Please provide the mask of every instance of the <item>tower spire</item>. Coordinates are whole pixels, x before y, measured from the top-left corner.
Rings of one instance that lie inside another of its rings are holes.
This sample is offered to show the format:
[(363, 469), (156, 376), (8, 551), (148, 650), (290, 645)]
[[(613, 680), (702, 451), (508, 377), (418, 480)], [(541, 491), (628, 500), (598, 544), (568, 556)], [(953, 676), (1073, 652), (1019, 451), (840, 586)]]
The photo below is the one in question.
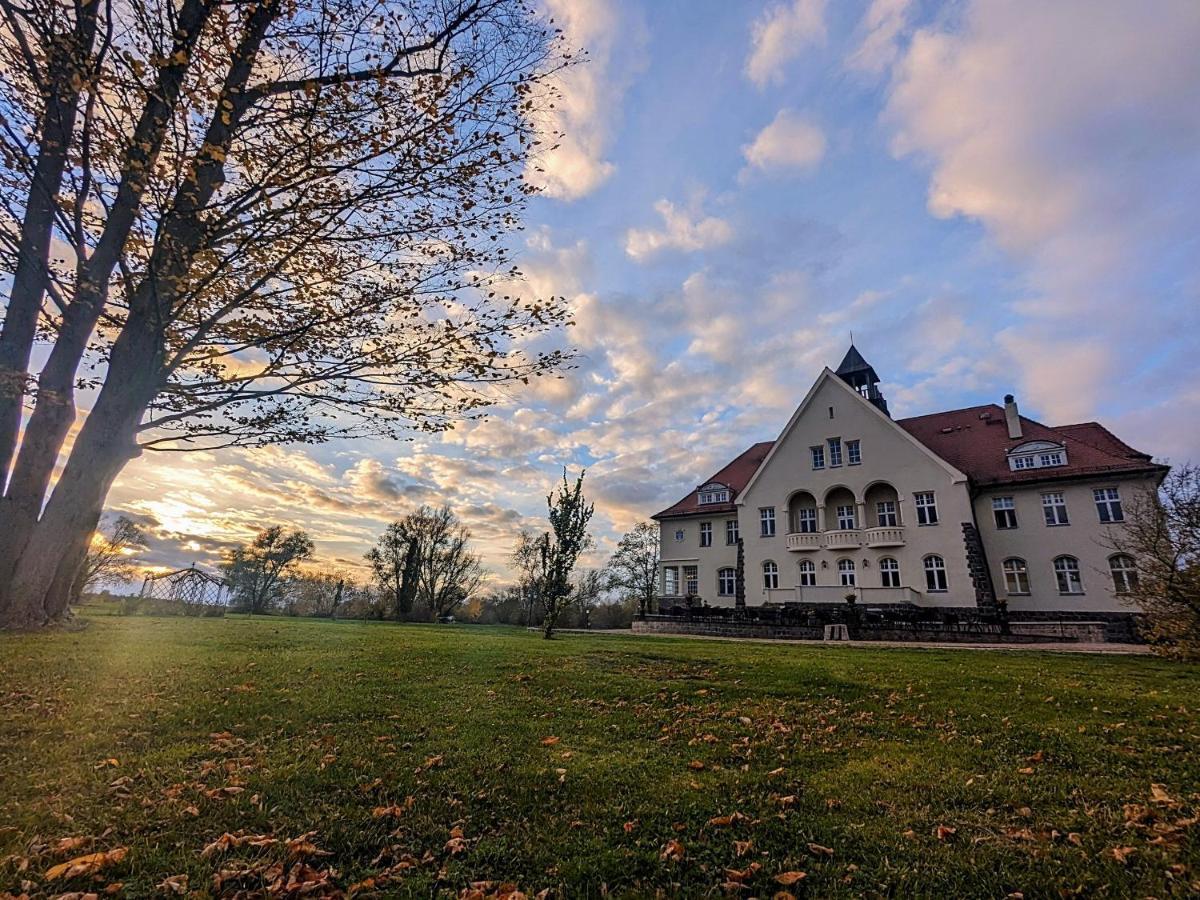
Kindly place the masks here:
[(886, 400), (878, 389), (879, 378), (874, 369), (864, 358), (851, 340), (850, 347), (835, 373), (860, 394), (883, 412), (890, 416)]

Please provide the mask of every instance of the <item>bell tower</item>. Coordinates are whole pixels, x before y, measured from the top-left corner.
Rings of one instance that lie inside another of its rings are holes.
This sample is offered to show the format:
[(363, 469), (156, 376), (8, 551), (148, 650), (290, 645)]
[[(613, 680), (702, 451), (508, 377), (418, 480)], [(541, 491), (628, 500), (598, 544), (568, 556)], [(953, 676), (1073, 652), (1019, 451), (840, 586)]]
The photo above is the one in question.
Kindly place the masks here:
[(878, 389), (879, 379), (874, 369), (862, 356), (852, 343), (850, 347), (835, 373), (858, 393), (890, 417), (886, 400)]

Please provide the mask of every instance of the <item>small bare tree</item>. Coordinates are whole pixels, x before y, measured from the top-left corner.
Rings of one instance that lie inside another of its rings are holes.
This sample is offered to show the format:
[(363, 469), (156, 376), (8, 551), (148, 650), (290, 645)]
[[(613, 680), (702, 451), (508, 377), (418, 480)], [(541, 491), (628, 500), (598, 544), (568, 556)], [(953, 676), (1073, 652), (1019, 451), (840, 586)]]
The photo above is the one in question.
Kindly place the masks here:
[(227, 581), (237, 602), (250, 613), (261, 613), (272, 605), (284, 584), (284, 576), (294, 565), (311, 557), (314, 549), (313, 542), (306, 532), (297, 530), (285, 534), (283, 526), (275, 525), (262, 530), (250, 544), (228, 552), (223, 567)]
[(93, 536), (86, 558), (84, 571), (79, 586), (81, 592), (94, 589), (105, 583), (127, 583), (134, 577), (135, 569), (130, 554), (145, 541), (141, 528), (129, 517), (121, 515), (114, 520), (107, 534), (99, 529)]
[(364, 556), (371, 566), (374, 577), (390, 602), (397, 620), (403, 620), (410, 617), (419, 588), (421, 556), (421, 536), (411, 527), (428, 516), (411, 516), (406, 519), (391, 523), (375, 544)]
[(551, 530), (543, 534), (539, 540), (538, 575), (538, 594), (545, 613), (543, 624), (544, 638), (550, 639), (563, 611), (571, 603), (575, 587), (570, 577), (579, 558), (592, 542), (587, 530), (595, 505), (587, 502), (581, 490), (585, 472), (581, 472), (573, 486), (568, 483), (564, 468), (563, 481), (556, 494), (547, 496), (548, 512)]
[(538, 602), (538, 575), (540, 560), (540, 536), (530, 529), (522, 529), (518, 534), (517, 540), (509, 559), (517, 575), (517, 585), (525, 627), (532, 626), (533, 611)]
[(1125, 527), (1113, 531), (1107, 546), (1124, 559), (1113, 569), (1118, 593), (1143, 613), (1143, 632), (1158, 653), (1179, 658), (1200, 659), (1200, 466), (1189, 464), (1174, 469), (1163, 481), (1157, 493), (1147, 492), (1134, 496), (1125, 503)]
[(640, 617), (653, 610), (658, 594), (658, 568), (660, 552), (660, 531), (658, 526), (651, 522), (641, 522), (622, 537), (608, 565), (609, 584), (627, 597), (636, 598)]

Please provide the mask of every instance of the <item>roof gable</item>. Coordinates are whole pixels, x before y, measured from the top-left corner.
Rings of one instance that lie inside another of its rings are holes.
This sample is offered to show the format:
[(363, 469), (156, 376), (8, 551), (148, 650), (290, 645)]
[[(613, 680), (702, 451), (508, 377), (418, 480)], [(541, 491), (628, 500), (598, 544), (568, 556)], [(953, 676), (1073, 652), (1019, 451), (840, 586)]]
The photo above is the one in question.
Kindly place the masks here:
[(881, 422), (893, 429), (898, 437), (907, 442), (946, 471), (953, 481), (967, 481), (966, 475), (904, 429), (872, 403), (857, 392), (827, 366), (818, 377), (773, 444), (770, 451), (741, 491), (737, 503), (742, 503), (741, 499), (752, 487), (761, 473), (770, 464), (775, 453), (799, 423), (823, 384), (830, 383), (862, 405)]
[[(754, 444), (733, 460), (672, 506), (653, 515), (653, 520), (709, 513), (734, 512), (736, 499), (767, 455), (774, 442), (766, 441)], [(730, 490), (731, 496), (729, 502), (700, 505), (698, 495), (699, 491), (715, 483)]]

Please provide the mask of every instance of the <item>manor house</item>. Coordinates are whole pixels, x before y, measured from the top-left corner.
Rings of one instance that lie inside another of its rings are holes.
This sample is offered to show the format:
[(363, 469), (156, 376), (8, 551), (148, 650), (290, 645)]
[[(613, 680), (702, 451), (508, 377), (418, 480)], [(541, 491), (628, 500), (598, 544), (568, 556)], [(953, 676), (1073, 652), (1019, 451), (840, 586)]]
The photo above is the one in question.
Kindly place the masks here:
[(995, 611), (997, 599), (1006, 601), (1009, 613), (1130, 613), (1122, 597), (1138, 576), (1132, 559), (1113, 550), (1113, 530), (1123, 528), (1124, 506), (1137, 492), (1153, 491), (1168, 470), (1094, 422), (1049, 426), (1020, 415), (1015, 400), (893, 420), (873, 369), (852, 345), (836, 372), (825, 368), (776, 440), (754, 444), (678, 502), (654, 516), (661, 526), (661, 603), (664, 608), (683, 606), (686, 598), (716, 606), (734, 606), (737, 593), (737, 544), (744, 537), (744, 596), (746, 604), (843, 603), (850, 592), (862, 606), (911, 606)]

